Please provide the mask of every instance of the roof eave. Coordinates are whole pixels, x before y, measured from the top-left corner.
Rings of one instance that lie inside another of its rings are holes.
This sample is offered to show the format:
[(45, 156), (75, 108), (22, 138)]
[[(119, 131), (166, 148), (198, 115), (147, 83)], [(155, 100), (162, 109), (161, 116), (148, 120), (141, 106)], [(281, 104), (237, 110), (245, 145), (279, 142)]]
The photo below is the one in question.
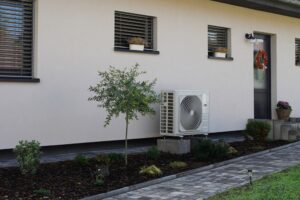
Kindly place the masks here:
[(272, 0), (274, 1), (268, 0), (242, 0), (244, 1), (238, 0), (211, 0), (214, 1), (239, 6), (248, 8), (267, 12), (283, 15), (298, 18), (300, 18), (300, 9), (299, 5), (295, 4), (294, 3), (280, 0)]

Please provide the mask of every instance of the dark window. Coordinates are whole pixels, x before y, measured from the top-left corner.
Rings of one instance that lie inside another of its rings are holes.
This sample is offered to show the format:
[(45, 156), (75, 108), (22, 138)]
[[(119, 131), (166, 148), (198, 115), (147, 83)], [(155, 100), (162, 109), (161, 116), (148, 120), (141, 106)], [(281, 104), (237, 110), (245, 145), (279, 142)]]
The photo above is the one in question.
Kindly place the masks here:
[(209, 25), (208, 28), (208, 55), (210, 56), (214, 56), (214, 53), (216, 49), (220, 48), (227, 49), (227, 56), (230, 56), (230, 52), (229, 37), (229, 29), (227, 28)]
[(0, 77), (32, 77), (32, 40), (33, 32), (32, 34), (33, 24), (33, 0), (0, 0)]
[(295, 39), (295, 62), (297, 66), (300, 66), (300, 39)]
[(144, 49), (150, 50), (154, 50), (154, 33), (153, 35), (154, 29), (153, 31), (154, 23), (154, 17), (137, 14), (134, 14), (125, 12), (115, 11), (115, 47), (120, 48), (128, 48), (128, 39), (132, 38), (133, 37), (139, 37), (144, 39), (147, 44)]

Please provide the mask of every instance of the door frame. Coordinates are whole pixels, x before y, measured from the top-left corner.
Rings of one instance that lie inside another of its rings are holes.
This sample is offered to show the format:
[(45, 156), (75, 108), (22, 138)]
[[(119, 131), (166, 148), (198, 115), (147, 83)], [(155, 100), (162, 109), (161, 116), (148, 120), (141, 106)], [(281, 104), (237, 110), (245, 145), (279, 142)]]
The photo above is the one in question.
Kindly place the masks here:
[[(277, 35), (274, 33), (270, 33), (259, 31), (253, 31), (253, 34), (259, 34), (266, 35), (270, 37), (270, 59), (269, 59), (271, 71), (270, 76), (270, 82), (269, 80), (270, 88), (270, 102), (269, 100), (271, 112), (270, 114), (272, 120), (276, 118), (276, 110), (275, 110), (277, 103), (278, 99), (277, 98)], [(253, 103), (253, 117), (254, 116), (255, 118), (254, 111), (255, 107)], [(253, 102), (255, 97), (254, 94), (254, 90), (253, 93)], [(252, 52), (253, 54), (254, 47), (252, 47)], [(253, 80), (253, 89), (254, 87), (254, 78)], [(252, 66), (253, 68), (253, 63)]]

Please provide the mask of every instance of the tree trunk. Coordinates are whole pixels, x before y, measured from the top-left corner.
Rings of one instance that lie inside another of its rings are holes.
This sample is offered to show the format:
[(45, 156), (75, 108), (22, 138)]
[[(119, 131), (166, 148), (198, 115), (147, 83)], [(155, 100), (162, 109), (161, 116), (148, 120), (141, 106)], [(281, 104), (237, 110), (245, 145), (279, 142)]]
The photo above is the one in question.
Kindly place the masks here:
[(127, 166), (128, 162), (128, 158), (127, 160), (128, 157), (127, 155), (128, 143), (127, 139), (128, 137), (128, 123), (129, 123), (128, 119), (128, 115), (126, 113), (126, 127), (125, 142), (125, 165)]

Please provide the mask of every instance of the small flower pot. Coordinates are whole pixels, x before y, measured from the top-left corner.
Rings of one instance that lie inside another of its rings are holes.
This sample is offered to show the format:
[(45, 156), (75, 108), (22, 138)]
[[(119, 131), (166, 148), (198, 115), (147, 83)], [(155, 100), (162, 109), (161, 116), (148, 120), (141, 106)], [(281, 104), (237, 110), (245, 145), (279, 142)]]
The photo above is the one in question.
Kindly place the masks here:
[(287, 120), (285, 121), (289, 120), (290, 116), (292, 110), (286, 109), (276, 109), (277, 115), (279, 120)]
[(133, 44), (129, 44), (129, 48), (130, 50), (139, 51), (144, 51), (144, 45)]
[(214, 56), (217, 57), (222, 58), (226, 58), (226, 53), (220, 52), (214, 52)]

